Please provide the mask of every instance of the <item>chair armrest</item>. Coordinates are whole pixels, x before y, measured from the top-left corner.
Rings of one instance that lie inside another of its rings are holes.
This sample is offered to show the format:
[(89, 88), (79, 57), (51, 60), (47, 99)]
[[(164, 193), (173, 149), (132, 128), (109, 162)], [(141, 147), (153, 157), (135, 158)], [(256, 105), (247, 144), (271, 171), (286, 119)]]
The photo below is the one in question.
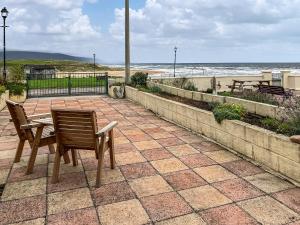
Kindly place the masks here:
[(27, 129), (38, 128), (36, 127), (46, 126), (44, 124), (38, 123), (30, 123), (22, 125), (21, 124), (20, 128), (25, 130)]
[(112, 122), (105, 127), (101, 129), (101, 130), (96, 133), (96, 136), (101, 137), (106, 133), (110, 131), (116, 126), (117, 126), (118, 123), (115, 121)]
[(43, 114), (39, 114), (27, 116), (28, 119), (30, 120), (39, 119), (51, 117), (51, 113), (47, 113)]

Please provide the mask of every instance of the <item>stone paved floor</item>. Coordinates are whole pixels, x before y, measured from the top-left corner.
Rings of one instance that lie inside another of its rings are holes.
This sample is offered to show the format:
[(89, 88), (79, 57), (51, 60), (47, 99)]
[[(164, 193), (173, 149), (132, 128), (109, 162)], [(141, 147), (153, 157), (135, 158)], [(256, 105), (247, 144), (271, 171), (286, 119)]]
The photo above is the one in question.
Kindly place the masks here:
[(264, 224), (300, 224), (300, 189), (287, 182), (272, 175), (225, 150), (221, 147), (157, 117), (140, 106), (125, 100), (115, 100), (105, 97), (79, 97), (77, 98), (29, 99), (24, 105), (28, 114), (49, 112), (51, 106), (84, 109), (93, 109), (97, 111), (99, 126), (103, 126), (112, 120), (117, 120), (119, 124), (115, 134), (117, 170), (110, 170), (106, 159), (104, 185), (97, 189), (94, 188), (96, 169), (96, 161), (92, 152), (80, 152), (80, 163), (78, 167), (63, 164), (61, 170), (60, 183), (55, 185), (50, 184), (53, 155), (49, 155), (47, 148), (40, 148), (34, 172), (31, 176), (23, 175), (30, 151), (27, 144), (21, 163), (12, 164), (17, 141), (13, 126), (8, 122), (8, 114), (5, 110), (1, 112), (0, 123), (1, 136), (0, 141), (0, 184), (5, 184), (0, 203), (0, 224), (71, 224), (135, 225), (144, 224), (177, 225), (185, 224), (190, 225), (215, 224), (225, 225)]

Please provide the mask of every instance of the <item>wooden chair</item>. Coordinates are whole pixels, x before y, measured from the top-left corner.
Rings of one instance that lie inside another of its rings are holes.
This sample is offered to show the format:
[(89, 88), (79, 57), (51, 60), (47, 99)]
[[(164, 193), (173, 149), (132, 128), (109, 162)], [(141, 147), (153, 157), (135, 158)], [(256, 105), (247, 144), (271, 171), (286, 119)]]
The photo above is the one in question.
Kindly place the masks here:
[(94, 111), (59, 109), (52, 109), (52, 115), (56, 137), (57, 145), (57, 149), (54, 162), (52, 183), (57, 183), (59, 180), (59, 172), (61, 156), (69, 150), (71, 150), (74, 167), (78, 165), (77, 158), (77, 150), (90, 150), (95, 151), (95, 155), (98, 160), (97, 176), (96, 181), (96, 187), (100, 186), (104, 156), (105, 151), (109, 149), (110, 157), (111, 169), (115, 169), (114, 142), (113, 128), (117, 125), (117, 122), (112, 122), (108, 125), (99, 131), (97, 127), (96, 114)]
[[(19, 141), (14, 161), (15, 163), (20, 162), (20, 160), (26, 139), (28, 141), (32, 151), (29, 159), (26, 174), (31, 174), (33, 171), (35, 161), (37, 153), (39, 147), (48, 146), (50, 153), (55, 154), (55, 149), (53, 145), (56, 141), (53, 128), (49, 127), (45, 127), (41, 124), (32, 122), (32, 120), (49, 117), (51, 117), (51, 113), (45, 114), (41, 114), (37, 115), (27, 116), (24, 109), (22, 105), (9, 100), (7, 100), (6, 103), (11, 116), (11, 120), (14, 124), (16, 130), (19, 137)], [(66, 157), (66, 162), (70, 161)]]

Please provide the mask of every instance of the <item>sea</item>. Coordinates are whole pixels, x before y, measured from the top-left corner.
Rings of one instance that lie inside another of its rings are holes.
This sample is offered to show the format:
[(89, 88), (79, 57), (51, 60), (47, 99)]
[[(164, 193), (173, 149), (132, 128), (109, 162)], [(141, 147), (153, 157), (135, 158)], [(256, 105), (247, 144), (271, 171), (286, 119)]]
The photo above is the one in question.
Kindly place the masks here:
[[(289, 70), (293, 73), (300, 74), (300, 63), (177, 63), (175, 72), (177, 77), (198, 76), (235, 76), (256, 75), (260, 74), (264, 70), (271, 70), (275, 74), (279, 74), (283, 70)], [(131, 64), (131, 69), (142, 70), (156, 71), (158, 72), (154, 75), (151, 76), (164, 77), (170, 77), (174, 75), (174, 64), (162, 63), (141, 63), (137, 64)], [(120, 67), (124, 67), (124, 65), (109, 65), (111, 66)]]

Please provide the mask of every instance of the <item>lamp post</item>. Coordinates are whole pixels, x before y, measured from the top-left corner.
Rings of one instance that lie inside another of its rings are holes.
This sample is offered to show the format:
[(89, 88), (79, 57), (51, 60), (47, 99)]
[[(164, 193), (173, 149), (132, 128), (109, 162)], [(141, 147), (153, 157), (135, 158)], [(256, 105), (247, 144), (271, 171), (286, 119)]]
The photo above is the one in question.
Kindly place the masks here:
[(174, 50), (174, 55), (175, 53), (174, 58), (174, 78), (176, 75), (176, 65), (177, 51), (178, 49), (175, 45)]
[(3, 19), (3, 26), (0, 27), (3, 27), (3, 79), (5, 83), (6, 80), (6, 37), (5, 33), (7, 25), (6, 27), (6, 19), (8, 15), (8, 11), (5, 6), (1, 11), (1, 15)]
[(96, 69), (96, 64), (95, 60), (96, 54), (94, 52), (93, 56), (93, 60), (94, 66), (93, 64), (94, 68), (94, 77), (96, 72), (96, 71), (95, 67)]
[(130, 21), (129, 0), (125, 0), (125, 84), (128, 84), (130, 80)]

